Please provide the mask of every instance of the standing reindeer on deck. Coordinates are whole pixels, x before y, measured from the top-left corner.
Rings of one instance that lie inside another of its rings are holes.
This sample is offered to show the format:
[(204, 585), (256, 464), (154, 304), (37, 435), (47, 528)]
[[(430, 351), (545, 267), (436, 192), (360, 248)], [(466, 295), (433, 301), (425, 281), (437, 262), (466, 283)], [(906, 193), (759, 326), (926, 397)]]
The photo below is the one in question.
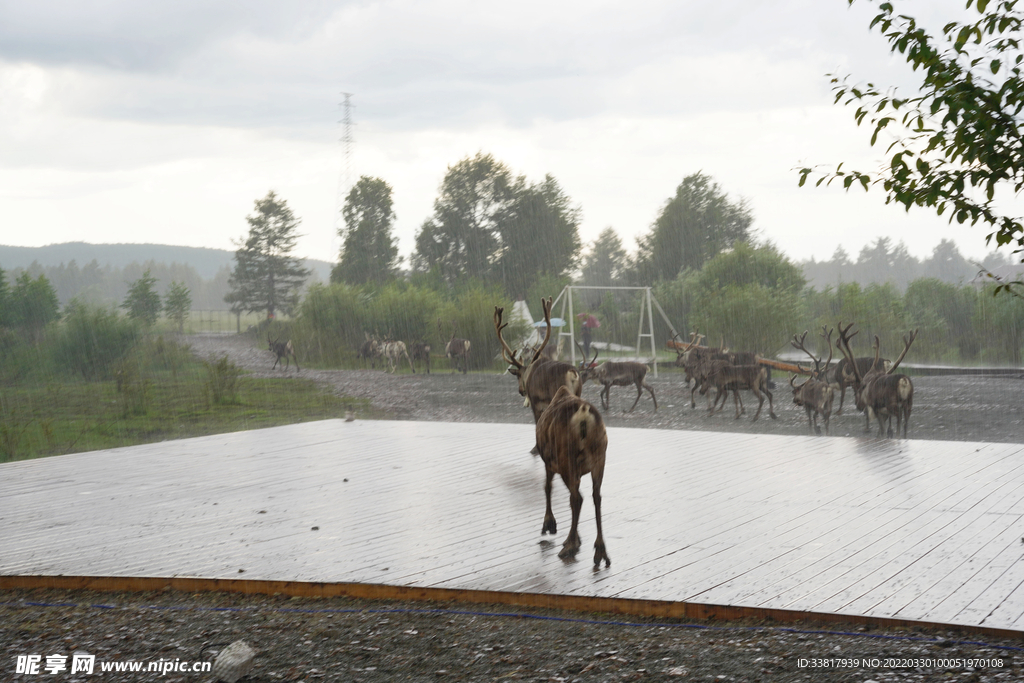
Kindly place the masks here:
[(551, 504), (552, 481), (555, 474), (559, 474), (570, 492), (570, 505), (572, 513), (571, 529), (558, 556), (563, 559), (574, 558), (582, 544), (577, 528), (583, 501), (580, 486), (582, 475), (591, 474), (597, 531), (595, 544), (594, 567), (599, 567), (602, 560), (610, 566), (603, 538), (601, 514), (601, 491), (607, 447), (607, 436), (602, 417), (593, 406), (572, 393), (567, 386), (561, 385), (537, 421), (536, 432), (537, 445), (546, 469), (545, 491), (546, 510), (541, 534), (558, 532)]
[[(495, 306), (494, 323), (498, 338), (502, 348), (502, 358), (510, 365), (508, 372), (517, 377), (519, 394), (525, 398), (524, 406), (531, 408), (536, 423), (560, 387), (565, 385), (574, 396), (579, 397), (582, 392), (582, 383), (579, 372), (572, 364), (559, 361), (546, 360), (543, 356), (543, 351), (550, 338), (551, 328), (550, 322), (551, 298), (541, 301), (546, 327), (546, 333), (541, 346), (521, 359), (517, 357), (517, 353), (510, 348), (503, 338), (502, 331), (509, 323), (502, 324), (503, 308)], [(532, 451), (536, 454), (538, 450), (536, 446)], [(530, 359), (524, 362), (526, 356)]]
[(834, 391), (826, 379), (827, 369), (832, 358), (831, 329), (827, 329), (823, 326), (821, 335), (828, 345), (829, 351), (828, 360), (822, 366), (819, 357), (814, 356), (806, 347), (804, 343), (807, 334), (806, 330), (801, 337), (794, 336), (791, 342), (793, 347), (808, 354), (814, 363), (814, 370), (811, 376), (800, 385), (795, 385), (796, 374), (791, 377), (790, 384), (793, 389), (795, 405), (804, 407), (807, 415), (810, 430), (814, 433), (821, 434), (821, 430), (817, 423), (817, 417), (821, 415), (825, 430), (825, 434), (829, 435), (830, 420), (834, 395)]
[(891, 424), (894, 415), (897, 422), (895, 433), (898, 437), (902, 426), (903, 438), (907, 438), (907, 431), (913, 403), (913, 384), (909, 376), (894, 373), (917, 337), (917, 329), (903, 337), (905, 348), (898, 358), (888, 369), (884, 370), (879, 358), (880, 348), (879, 337), (874, 337), (875, 362), (869, 372), (862, 374), (853, 360), (854, 357), (849, 345), (849, 340), (858, 333), (850, 334), (853, 322), (844, 329), (840, 322), (839, 327), (840, 348), (852, 366), (855, 374), (854, 393), (858, 410), (866, 411), (866, 431), (870, 432), (871, 417), (876, 417), (879, 428), (879, 437), (886, 436), (890, 438), (894, 435)]
[[(454, 321), (451, 324), (452, 329), (451, 338), (447, 343), (445, 349), (445, 355), (451, 361), (453, 375), (455, 372), (461, 359), (463, 375), (468, 372), (468, 357), (470, 352), (471, 344), (470, 340), (455, 337), (455, 326)], [(438, 319), (438, 330), (439, 336), (442, 336), (442, 324), (440, 319)]]
[(272, 370), (276, 368), (283, 357), (286, 363), (286, 370), (289, 366), (289, 357), (295, 360), (297, 372), (300, 370), (292, 343), (289, 339), (286, 343), (282, 343), (277, 340), (272, 341), (268, 334), (269, 351), (276, 353), (276, 359)]

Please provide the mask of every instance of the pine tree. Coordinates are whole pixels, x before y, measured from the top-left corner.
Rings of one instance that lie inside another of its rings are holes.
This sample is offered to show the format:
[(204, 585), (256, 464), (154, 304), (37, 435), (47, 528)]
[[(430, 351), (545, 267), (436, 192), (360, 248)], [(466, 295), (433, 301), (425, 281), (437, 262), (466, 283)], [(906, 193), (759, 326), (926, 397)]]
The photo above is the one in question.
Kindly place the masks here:
[(266, 311), (267, 319), (273, 319), (279, 312), (289, 316), (297, 306), (299, 290), (310, 272), (301, 265), (300, 259), (291, 255), (299, 235), (295, 232), (299, 223), (285, 201), (270, 190), (265, 198), (255, 201), (255, 213), (245, 218), (250, 226), (250, 233), (235, 254), (236, 265), (229, 279), (231, 290), (225, 298), (234, 313)]

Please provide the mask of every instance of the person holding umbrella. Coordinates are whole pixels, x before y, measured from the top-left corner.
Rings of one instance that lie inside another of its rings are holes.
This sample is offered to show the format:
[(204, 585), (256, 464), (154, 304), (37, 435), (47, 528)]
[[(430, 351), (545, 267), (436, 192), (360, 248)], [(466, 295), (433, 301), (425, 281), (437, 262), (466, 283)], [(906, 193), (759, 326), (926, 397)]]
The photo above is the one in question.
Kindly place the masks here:
[(591, 314), (585, 313), (581, 313), (576, 316), (582, 321), (582, 335), (584, 358), (589, 357), (589, 352), (592, 340), (592, 330), (600, 326), (599, 320)]

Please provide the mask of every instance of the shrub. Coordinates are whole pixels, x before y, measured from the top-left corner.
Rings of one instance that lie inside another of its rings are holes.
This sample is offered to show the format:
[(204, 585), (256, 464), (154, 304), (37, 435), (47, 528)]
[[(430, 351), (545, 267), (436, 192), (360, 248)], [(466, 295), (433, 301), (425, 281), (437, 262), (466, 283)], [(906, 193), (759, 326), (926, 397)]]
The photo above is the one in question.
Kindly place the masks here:
[(141, 335), (138, 324), (120, 316), (116, 312), (83, 304), (74, 301), (69, 305), (64, 324), (52, 348), (55, 364), (82, 375), (85, 379), (109, 378), (118, 364), (139, 342)]
[(239, 379), (243, 371), (228, 359), (226, 355), (216, 362), (204, 361), (207, 372), (207, 391), (211, 402), (217, 404), (229, 404), (238, 402), (237, 393)]

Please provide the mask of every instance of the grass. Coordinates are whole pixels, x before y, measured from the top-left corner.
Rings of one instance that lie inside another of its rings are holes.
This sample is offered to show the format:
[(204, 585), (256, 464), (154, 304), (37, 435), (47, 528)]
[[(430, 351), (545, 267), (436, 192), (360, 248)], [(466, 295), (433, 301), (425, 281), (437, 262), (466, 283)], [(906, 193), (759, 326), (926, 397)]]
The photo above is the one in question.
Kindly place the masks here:
[(296, 379), (259, 379), (241, 375), (231, 400), (218, 403), (211, 399), (209, 387), (210, 373), (201, 363), (189, 362), (175, 373), (168, 370), (146, 372), (137, 380), (135, 392), (120, 390), (115, 381), (54, 380), (46, 383), (24, 383), (3, 387), (0, 397), (0, 462), (177, 439), (341, 417), (348, 411), (358, 417), (380, 418), (386, 416), (371, 408), (366, 400), (338, 397), (324, 392), (311, 381)]

